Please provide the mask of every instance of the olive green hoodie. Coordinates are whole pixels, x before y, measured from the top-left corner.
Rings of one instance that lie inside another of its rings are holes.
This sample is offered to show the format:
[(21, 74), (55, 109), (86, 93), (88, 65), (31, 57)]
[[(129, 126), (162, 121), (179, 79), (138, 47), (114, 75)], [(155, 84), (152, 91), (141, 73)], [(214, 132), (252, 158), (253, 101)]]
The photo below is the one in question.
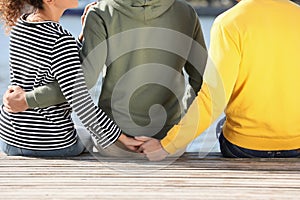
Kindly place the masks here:
[[(202, 82), (202, 74), (207, 59), (206, 49), (202, 32), (197, 15), (191, 6), (184, 1), (178, 0), (102, 0), (90, 9), (87, 15), (84, 27), (84, 42), (80, 52), (86, 81), (89, 88), (95, 85), (104, 65), (106, 65), (99, 101), (99, 105), (121, 128), (127, 134), (133, 136), (143, 135), (155, 137), (159, 139), (163, 138), (169, 129), (179, 121), (183, 114), (182, 98), (185, 90), (185, 83), (182, 73), (184, 67), (189, 77), (189, 83), (196, 94), (200, 89)], [(27, 94), (26, 96), (28, 103), (31, 107), (42, 107), (52, 105), (60, 102), (64, 99), (60, 94), (58, 85), (54, 83), (46, 86), (42, 86)]]

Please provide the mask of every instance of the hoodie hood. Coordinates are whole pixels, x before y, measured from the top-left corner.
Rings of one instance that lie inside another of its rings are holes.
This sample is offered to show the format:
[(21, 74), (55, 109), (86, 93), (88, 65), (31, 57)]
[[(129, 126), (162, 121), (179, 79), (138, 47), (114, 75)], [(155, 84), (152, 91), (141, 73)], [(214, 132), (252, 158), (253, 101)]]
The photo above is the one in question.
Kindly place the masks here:
[(104, 0), (102, 1), (112, 6), (115, 9), (127, 16), (131, 18), (143, 21), (154, 19), (160, 16), (164, 13), (174, 4), (175, 0)]

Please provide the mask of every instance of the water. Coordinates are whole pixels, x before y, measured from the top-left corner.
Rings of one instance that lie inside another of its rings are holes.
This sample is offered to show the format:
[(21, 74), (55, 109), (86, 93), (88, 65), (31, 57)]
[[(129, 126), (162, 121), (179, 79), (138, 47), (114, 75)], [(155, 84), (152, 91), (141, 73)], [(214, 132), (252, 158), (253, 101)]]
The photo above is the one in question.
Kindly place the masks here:
[[(2, 97), (7, 88), (9, 84), (9, 37), (5, 33), (3, 29), (1, 29), (0, 36), (0, 96)], [(189, 146), (188, 151), (209, 152), (212, 148), (214, 151), (218, 150), (218, 146), (215, 145), (216, 141), (215, 132), (215, 124), (213, 124), (207, 131), (198, 138)], [(79, 34), (81, 30), (80, 17), (78, 16), (63, 16), (61, 20), (61, 24), (75, 36)], [(210, 29), (214, 19), (213, 17), (200, 17), (201, 24), (207, 46), (209, 46), (210, 34)], [(200, 145), (204, 143), (207, 145)]]
[(8, 59), (9, 55), (9, 37), (6, 35), (5, 34), (3, 29), (1, 29), (0, 36), (0, 94), (1, 98), (6, 89), (8, 84), (9, 78), (9, 68), (8, 63), (9, 63)]

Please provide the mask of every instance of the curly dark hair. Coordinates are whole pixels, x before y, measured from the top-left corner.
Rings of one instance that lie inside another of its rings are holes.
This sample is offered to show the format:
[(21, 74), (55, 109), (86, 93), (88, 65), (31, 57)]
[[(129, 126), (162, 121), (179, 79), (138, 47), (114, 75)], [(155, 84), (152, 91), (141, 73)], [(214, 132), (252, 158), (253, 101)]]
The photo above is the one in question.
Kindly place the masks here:
[(34, 9), (43, 9), (43, 0), (0, 0), (0, 17), (1, 21), (3, 21), (7, 30), (8, 30), (13, 26), (14, 26), (17, 20), (21, 15), (25, 13), (29, 6)]

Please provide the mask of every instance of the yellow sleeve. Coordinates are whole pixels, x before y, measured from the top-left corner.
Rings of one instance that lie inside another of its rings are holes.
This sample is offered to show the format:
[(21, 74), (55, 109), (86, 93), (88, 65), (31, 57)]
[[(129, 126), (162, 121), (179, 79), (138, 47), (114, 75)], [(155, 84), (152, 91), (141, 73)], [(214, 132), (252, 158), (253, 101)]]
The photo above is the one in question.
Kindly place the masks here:
[(215, 23), (212, 28), (211, 33), (211, 42), (208, 61), (204, 75), (204, 81), (201, 89), (187, 113), (181, 121), (169, 131), (166, 137), (161, 140), (161, 144), (166, 151), (171, 154), (175, 153), (176, 151), (185, 147), (194, 139), (207, 129), (220, 115), (224, 110), (232, 94), (233, 89), (238, 76), (240, 59), (240, 52), (236, 40), (233, 38), (238, 38), (238, 35), (234, 36), (223, 28), (219, 23)]
[[(202, 86), (201, 91), (193, 102), (184, 118), (168, 132), (167, 136), (161, 140), (161, 144), (166, 151), (171, 154), (175, 153), (179, 149), (184, 148), (187, 144), (198, 136), (199, 130), (204, 130), (208, 127), (211, 122), (211, 119), (207, 117), (201, 119), (200, 112), (206, 112), (206, 116), (212, 115), (212, 107), (210, 99), (209, 91), (207, 85), (204, 83)], [(202, 99), (207, 99), (207, 101), (202, 101)]]

